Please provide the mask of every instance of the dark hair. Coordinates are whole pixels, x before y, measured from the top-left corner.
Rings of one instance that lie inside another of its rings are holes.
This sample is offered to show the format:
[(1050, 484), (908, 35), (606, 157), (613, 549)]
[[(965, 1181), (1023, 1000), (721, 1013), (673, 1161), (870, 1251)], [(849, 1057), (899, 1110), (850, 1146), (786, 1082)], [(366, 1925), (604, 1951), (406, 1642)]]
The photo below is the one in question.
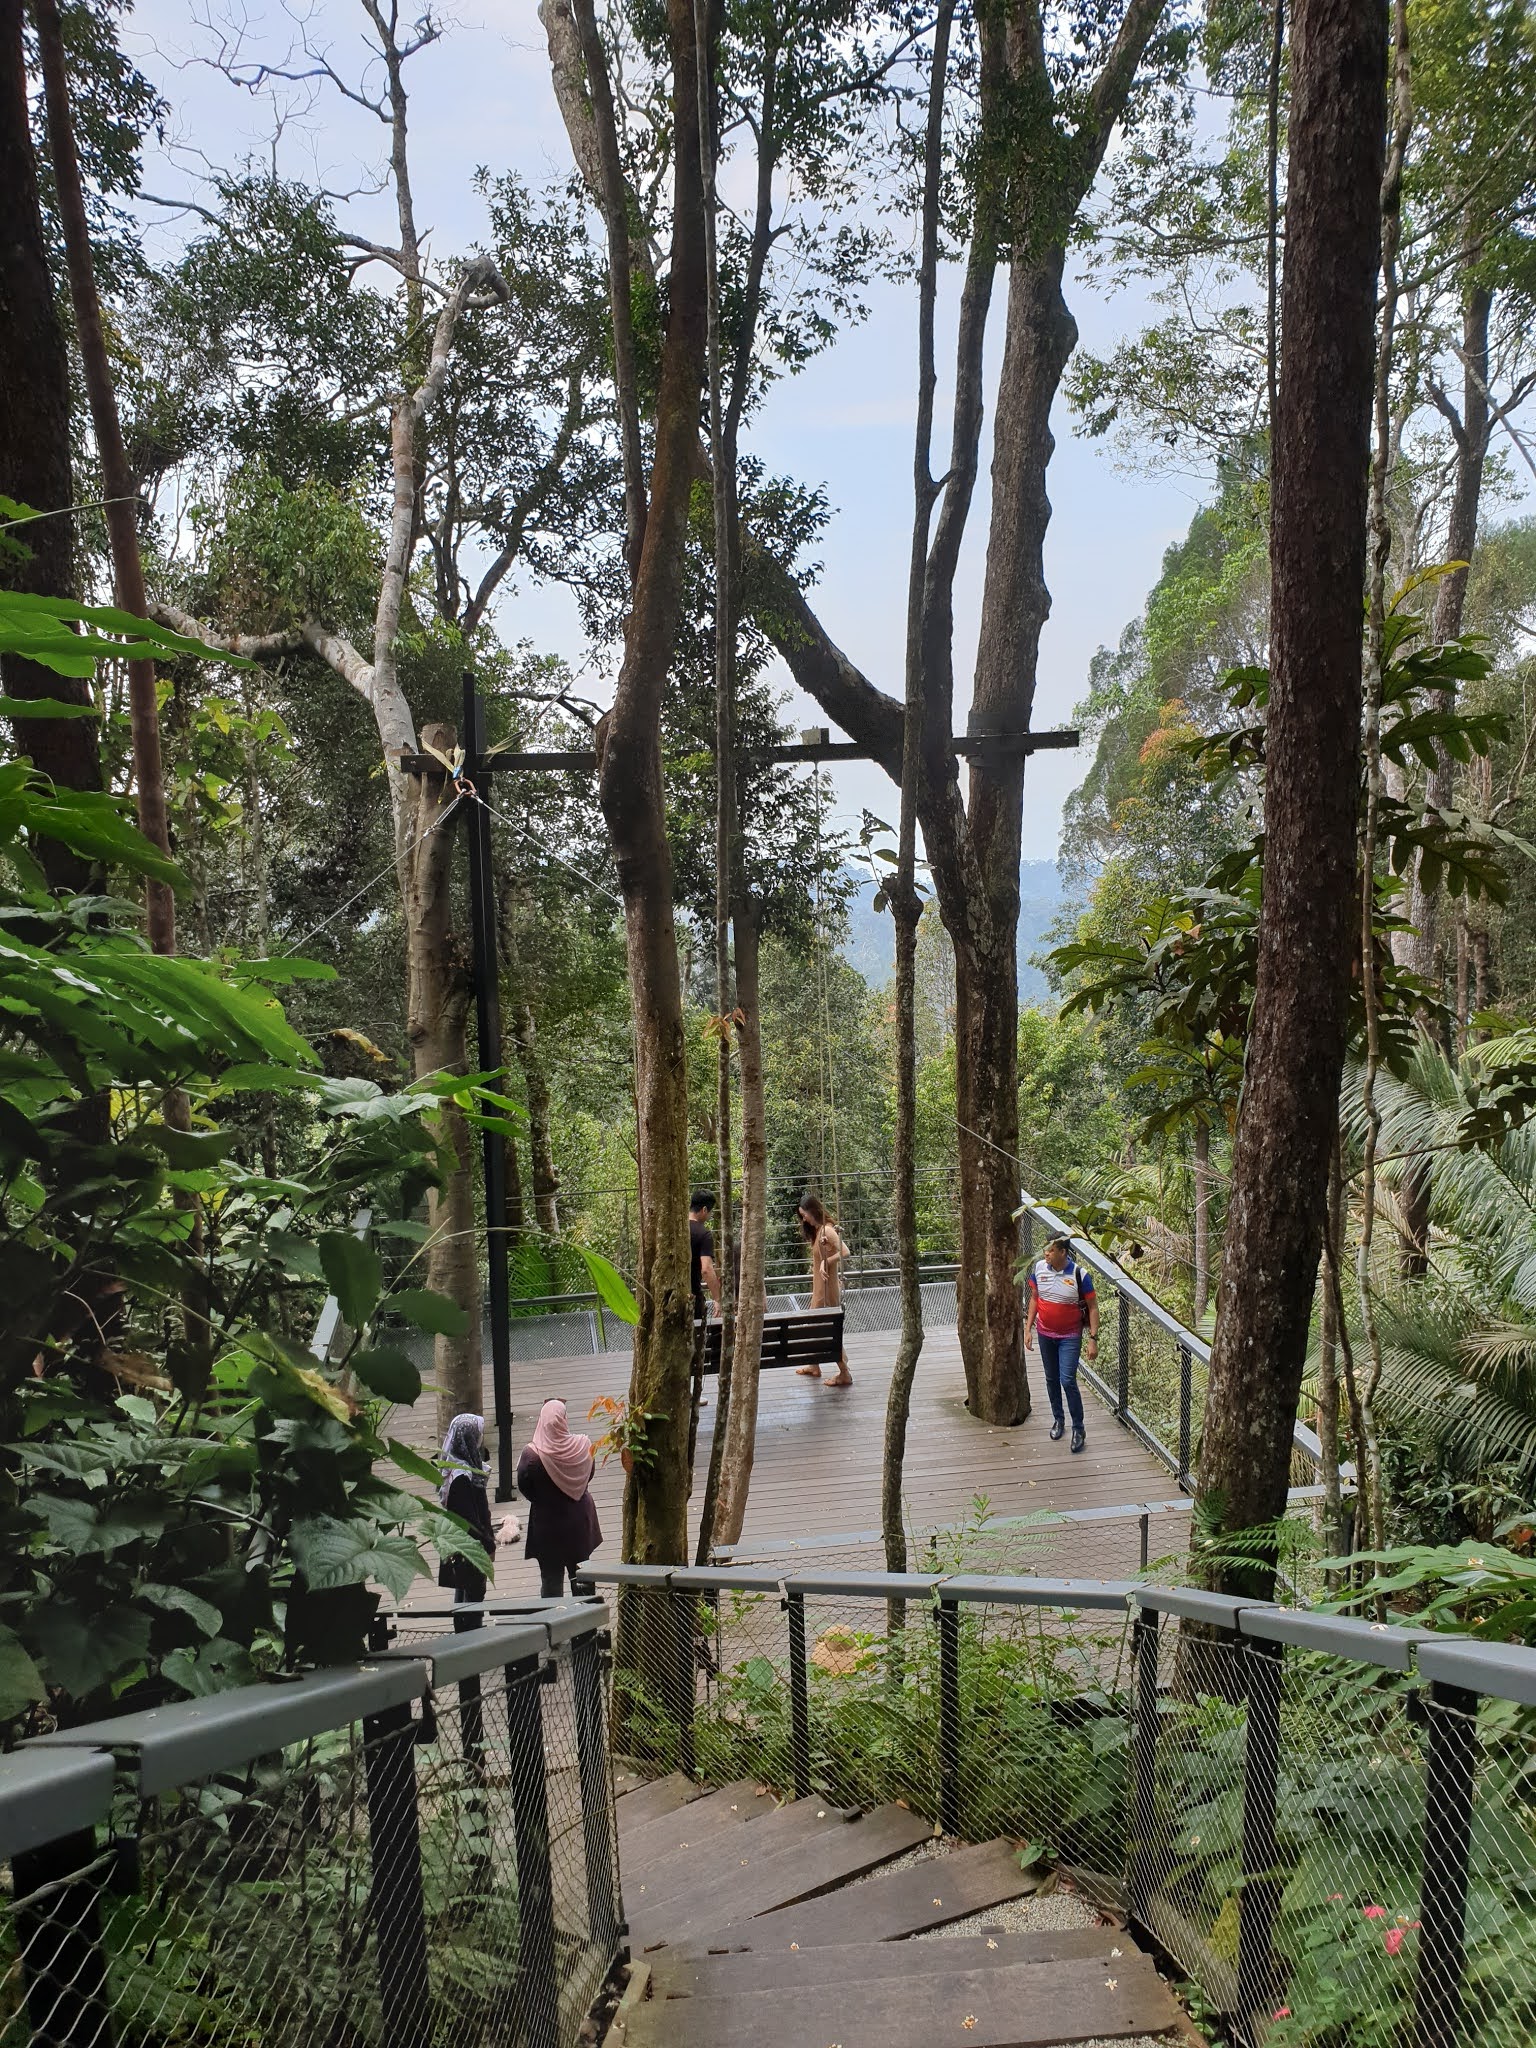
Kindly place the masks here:
[(1057, 1233), (1049, 1239), (1046, 1247), (1047, 1251), (1059, 1247), (1070, 1252), (1072, 1241), (1069, 1233)]
[(690, 1211), (711, 1210), (715, 1207), (715, 1195), (708, 1190), (695, 1190), (690, 1197)]
[(831, 1221), (830, 1214), (819, 1197), (813, 1193), (807, 1192), (799, 1199), (796, 1212), (808, 1217), (819, 1228)]

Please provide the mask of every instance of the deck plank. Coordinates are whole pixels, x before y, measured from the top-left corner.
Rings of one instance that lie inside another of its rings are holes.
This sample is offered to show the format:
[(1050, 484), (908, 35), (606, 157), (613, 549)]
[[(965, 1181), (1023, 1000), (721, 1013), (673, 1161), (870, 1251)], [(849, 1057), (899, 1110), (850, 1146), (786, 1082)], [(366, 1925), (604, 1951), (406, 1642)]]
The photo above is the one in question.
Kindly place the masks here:
[(1180, 2011), (1147, 1957), (1136, 1954), (1110, 1964), (1096, 1958), (986, 1967), (944, 1968), (944, 1942), (935, 1942), (931, 1973), (860, 1977), (855, 1984), (810, 1985), (787, 1997), (788, 1984), (722, 1997), (652, 1998), (638, 2008), (628, 2028), (626, 2048), (712, 2048), (728, 2040), (733, 2048), (924, 2048), (1066, 2048), (1066, 2044), (1164, 2033), (1182, 2024)]
[(698, 1853), (744, 1822), (759, 1819), (776, 1812), (779, 1802), (752, 1780), (741, 1780), (658, 1816), (630, 1817), (622, 1803), (618, 1809), (618, 1829), (621, 1860), (624, 1868), (655, 1865), (682, 1852)]
[(793, 1943), (803, 1950), (821, 1946), (897, 1941), (945, 1925), (1035, 1891), (1039, 1877), (1021, 1870), (1017, 1853), (1009, 1843), (1000, 1840), (957, 1850), (903, 1870), (879, 1873), (846, 1887), (808, 1907), (752, 1919), (732, 1930), (732, 1944), (760, 1951), (789, 1952)]
[[(904, 1809), (886, 1805), (859, 1820), (829, 1827), (783, 1852), (751, 1861), (728, 1880), (722, 1876), (706, 1887), (672, 1896), (653, 1907), (633, 1900), (626, 1887), (626, 1903), (635, 1947), (641, 1950), (660, 1945), (679, 1947), (698, 1941), (723, 1925), (791, 1906), (855, 1880), (931, 1837), (931, 1826)], [(772, 1820), (755, 1823), (755, 1830), (773, 1826)]]
[(699, 1897), (712, 1902), (722, 1894), (734, 1895), (770, 1863), (858, 1825), (845, 1810), (811, 1798), (789, 1802), (753, 1824), (749, 1833), (733, 1831), (687, 1851), (676, 1851), (641, 1863), (626, 1851), (621, 1840), (620, 1855), (626, 1905), (653, 1922), (662, 1911), (690, 1910)]
[[(758, 1949), (677, 1956), (661, 1951), (649, 1960), (654, 1994), (667, 1997), (729, 1997), (741, 1993), (774, 1988), (796, 1992), (808, 1986), (857, 1983), (868, 1977), (918, 1977), (945, 1970), (997, 1968), (1099, 1958), (1107, 1971), (1132, 1950), (1129, 1939), (1110, 1928), (1089, 1927), (1013, 1933), (1003, 1931), (945, 1938), (937, 1957), (933, 1941), (899, 1940), (779, 1950)], [(723, 1943), (740, 1930), (726, 1930), (718, 1938)]]

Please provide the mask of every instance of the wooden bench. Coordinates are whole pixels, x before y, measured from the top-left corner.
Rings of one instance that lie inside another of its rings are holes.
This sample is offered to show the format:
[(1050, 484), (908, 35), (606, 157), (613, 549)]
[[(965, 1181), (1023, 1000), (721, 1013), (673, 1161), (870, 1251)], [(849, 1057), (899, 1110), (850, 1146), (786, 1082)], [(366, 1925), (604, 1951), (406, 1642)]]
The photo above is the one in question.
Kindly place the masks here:
[[(763, 1369), (831, 1364), (835, 1366), (842, 1355), (844, 1338), (844, 1308), (837, 1308), (764, 1315), (759, 1367)], [(723, 1325), (714, 1319), (705, 1325), (704, 1372), (719, 1373)]]

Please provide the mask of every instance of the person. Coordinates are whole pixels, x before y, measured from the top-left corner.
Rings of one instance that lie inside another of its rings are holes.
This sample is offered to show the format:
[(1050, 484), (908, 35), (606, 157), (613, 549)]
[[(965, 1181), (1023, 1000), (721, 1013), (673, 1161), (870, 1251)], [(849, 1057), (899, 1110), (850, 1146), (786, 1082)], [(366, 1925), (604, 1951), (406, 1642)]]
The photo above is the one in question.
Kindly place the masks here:
[(711, 1223), (716, 1198), (706, 1190), (697, 1190), (691, 1196), (689, 1218), (691, 1262), (691, 1281), (696, 1321), (704, 1321), (706, 1290), (718, 1316), (721, 1308), (721, 1284), (715, 1260), (715, 1242)]
[[(797, 1206), (797, 1220), (810, 1249), (812, 1264), (812, 1287), (810, 1305), (812, 1309), (837, 1307), (841, 1301), (840, 1265), (848, 1257), (848, 1249), (827, 1209), (816, 1194), (806, 1193)], [(838, 1373), (826, 1384), (839, 1387), (852, 1385), (845, 1351), (839, 1356)], [(812, 1364), (796, 1368), (798, 1375), (821, 1380), (820, 1365)]]
[[(451, 1419), (440, 1454), (444, 1473), (439, 1489), (440, 1504), (466, 1524), (487, 1553), (493, 1558), (498, 1542), (513, 1542), (521, 1529), (514, 1516), (505, 1517), (498, 1530), (493, 1526), (487, 1488), (484, 1417), (466, 1412)], [(455, 1592), (455, 1606), (475, 1605), (486, 1599), (487, 1577), (470, 1559), (455, 1555), (439, 1560), (438, 1585)], [(464, 1617), (467, 1625), (477, 1625), (479, 1617)]]
[(1038, 1331), (1042, 1368), (1053, 1419), (1049, 1434), (1053, 1441), (1060, 1440), (1065, 1430), (1063, 1399), (1072, 1421), (1071, 1452), (1080, 1453), (1085, 1447), (1085, 1417), (1077, 1376), (1085, 1334), (1091, 1360), (1097, 1356), (1098, 1306), (1093, 1276), (1073, 1258), (1069, 1236), (1053, 1236), (1043, 1257), (1033, 1262), (1027, 1281), (1026, 1349), (1033, 1349)]
[(525, 1554), (539, 1563), (542, 1599), (560, 1598), (567, 1578), (595, 1552), (602, 1540), (590, 1484), (596, 1458), (590, 1438), (570, 1432), (564, 1399), (550, 1398), (543, 1403), (534, 1436), (521, 1455), (517, 1470), (517, 1488), (530, 1504)]

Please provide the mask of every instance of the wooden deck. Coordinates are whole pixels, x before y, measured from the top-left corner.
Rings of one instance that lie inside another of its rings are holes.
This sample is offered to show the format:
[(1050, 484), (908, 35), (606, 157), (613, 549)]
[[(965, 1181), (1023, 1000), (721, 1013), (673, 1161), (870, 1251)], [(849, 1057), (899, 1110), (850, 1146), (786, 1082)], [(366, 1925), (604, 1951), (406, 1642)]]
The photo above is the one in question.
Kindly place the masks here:
[[(913, 1394), (904, 1486), (908, 1527), (920, 1531), (966, 1522), (980, 1496), (995, 1519), (1163, 1501), (1176, 1492), (1168, 1472), (1087, 1393), (1087, 1449), (1074, 1457), (1066, 1439), (1052, 1443), (1037, 1357), (1030, 1358), (1034, 1414), (1018, 1429), (991, 1428), (973, 1421), (964, 1409), (964, 1377), (953, 1326), (928, 1332)], [(849, 1337), (847, 1348), (855, 1385), (842, 1390), (777, 1371), (762, 1376), (755, 1469), (739, 1556), (782, 1557), (795, 1545), (821, 1545), (805, 1568), (880, 1564), (868, 1541), (878, 1529), (884, 1414), (897, 1337), (886, 1334)], [(608, 1353), (513, 1366), (516, 1445), (526, 1443), (542, 1400), (564, 1397), (573, 1429), (582, 1430), (592, 1401), (628, 1390), (628, 1354)], [(1135, 1567), (1139, 1534), (1134, 1519), (1075, 1524), (1070, 1530), (1027, 1537), (1035, 1551), (1030, 1567), (1081, 1576), (1111, 1576)], [(622, 1474), (616, 1460), (600, 1467), (593, 1487), (605, 1540), (598, 1561), (617, 1561)], [(537, 1572), (518, 1546), (498, 1553), (497, 1593), (537, 1591)], [(429, 1400), (395, 1416), (394, 1433), (421, 1449), (434, 1451)], [(701, 1418), (695, 1511), (701, 1498), (714, 1418), (715, 1384), (705, 1382), (710, 1405)], [(1186, 1517), (1159, 1517), (1152, 1555), (1183, 1545)], [(429, 1604), (434, 1595), (423, 1585), (407, 1605)], [(488, 1377), (484, 1410), (493, 1407)]]

